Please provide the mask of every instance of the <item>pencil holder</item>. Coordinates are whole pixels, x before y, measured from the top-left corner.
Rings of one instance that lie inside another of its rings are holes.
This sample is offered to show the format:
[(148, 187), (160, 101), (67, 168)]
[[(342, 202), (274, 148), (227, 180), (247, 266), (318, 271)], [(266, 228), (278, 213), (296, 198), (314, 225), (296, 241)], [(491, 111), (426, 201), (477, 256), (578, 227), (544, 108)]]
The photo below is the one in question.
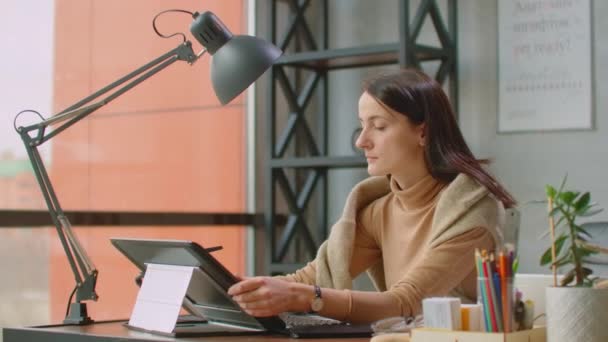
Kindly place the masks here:
[[(514, 281), (512, 277), (508, 277), (506, 283), (506, 291), (503, 295), (502, 301), (503, 305), (503, 312), (504, 332), (511, 332), (515, 331), (514, 318), (514, 297), (515, 299), (514, 290)], [(531, 324), (528, 328), (532, 328)]]
[(482, 322), (481, 326), (484, 327), (486, 332), (511, 332), (516, 330), (514, 326), (514, 309), (513, 278), (507, 276), (503, 279), (497, 278), (478, 277), (478, 302), (482, 307)]

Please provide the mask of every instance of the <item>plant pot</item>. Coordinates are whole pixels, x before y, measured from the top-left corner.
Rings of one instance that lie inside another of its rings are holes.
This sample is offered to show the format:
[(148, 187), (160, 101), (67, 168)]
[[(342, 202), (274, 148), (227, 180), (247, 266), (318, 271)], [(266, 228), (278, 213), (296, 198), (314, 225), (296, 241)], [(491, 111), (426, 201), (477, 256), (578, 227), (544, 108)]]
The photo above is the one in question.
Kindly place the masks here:
[(604, 342), (608, 341), (608, 289), (579, 288), (567, 287), (547, 287), (546, 293), (547, 337), (548, 342), (572, 342), (576, 341), (595, 342)]

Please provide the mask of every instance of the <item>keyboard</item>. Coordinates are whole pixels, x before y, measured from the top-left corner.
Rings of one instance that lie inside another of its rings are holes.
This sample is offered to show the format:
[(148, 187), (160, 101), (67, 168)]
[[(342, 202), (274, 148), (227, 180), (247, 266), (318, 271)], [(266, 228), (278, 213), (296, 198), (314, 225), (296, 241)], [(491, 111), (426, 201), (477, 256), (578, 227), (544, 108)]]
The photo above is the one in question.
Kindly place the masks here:
[(333, 325), (344, 324), (341, 321), (313, 314), (289, 313), (283, 313), (278, 315), (285, 323), (287, 327), (313, 326), (328, 325)]

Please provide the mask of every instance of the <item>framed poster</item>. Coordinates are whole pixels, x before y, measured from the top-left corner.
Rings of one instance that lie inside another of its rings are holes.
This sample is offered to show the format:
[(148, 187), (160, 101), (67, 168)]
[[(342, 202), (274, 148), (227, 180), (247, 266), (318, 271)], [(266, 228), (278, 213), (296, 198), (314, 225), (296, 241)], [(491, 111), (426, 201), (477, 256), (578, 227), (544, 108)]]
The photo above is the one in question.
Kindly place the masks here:
[(498, 5), (498, 68), (498, 132), (577, 129), (592, 129), (592, 106), (591, 21), (591, 0), (499, 0)]

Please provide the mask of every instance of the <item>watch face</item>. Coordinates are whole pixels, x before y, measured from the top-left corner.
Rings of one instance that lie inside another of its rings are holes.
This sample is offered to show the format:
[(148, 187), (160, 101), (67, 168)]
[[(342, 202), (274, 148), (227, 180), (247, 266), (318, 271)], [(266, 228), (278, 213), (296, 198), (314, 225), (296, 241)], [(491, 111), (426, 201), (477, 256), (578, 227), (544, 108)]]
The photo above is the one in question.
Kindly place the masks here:
[(314, 298), (311, 304), (311, 310), (315, 312), (316, 312), (320, 311), (323, 307), (323, 300), (320, 298)]

